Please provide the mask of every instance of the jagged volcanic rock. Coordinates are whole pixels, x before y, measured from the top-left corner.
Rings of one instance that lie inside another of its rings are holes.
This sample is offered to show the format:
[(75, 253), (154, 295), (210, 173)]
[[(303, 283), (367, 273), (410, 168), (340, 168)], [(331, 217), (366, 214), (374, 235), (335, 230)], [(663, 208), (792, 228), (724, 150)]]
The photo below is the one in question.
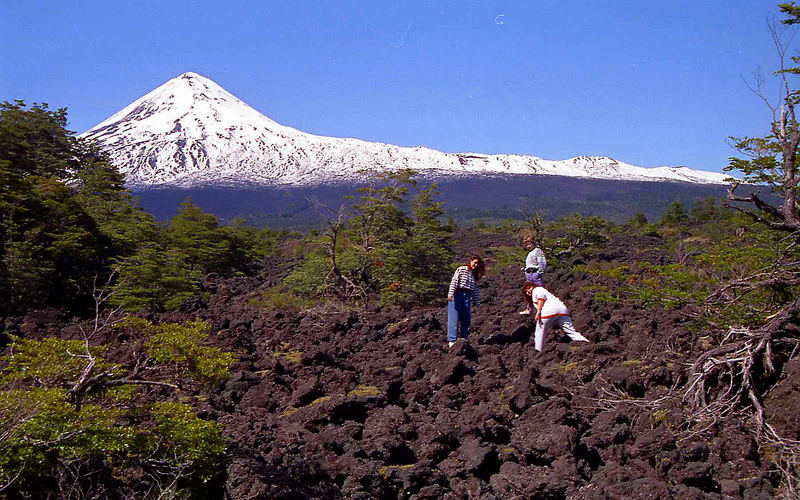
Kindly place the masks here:
[(195, 73), (187, 72), (167, 82), (81, 135), (96, 140), (111, 156), (113, 162), (126, 175), (128, 187), (140, 189), (151, 187), (204, 187), (262, 185), (266, 186), (334, 184), (356, 180), (363, 169), (384, 170), (411, 168), (428, 177), (455, 176), (478, 176), (500, 174), (533, 174), (635, 181), (676, 181), (718, 184), (728, 177), (724, 174), (694, 170), (684, 167), (641, 168), (606, 157), (582, 156), (560, 161), (553, 161), (531, 156), (466, 153), (446, 153), (423, 147), (403, 147), (354, 139), (317, 136), (278, 124), (252, 108), (209, 79)]
[[(610, 285), (609, 277), (574, 271), (577, 264), (620, 266), (674, 264), (684, 253), (664, 250), (661, 238), (618, 233), (594, 251), (555, 260), (548, 271), (547, 286), (570, 307), (576, 327), (592, 341), (576, 344), (554, 329), (547, 351), (538, 355), (531, 344), (534, 319), (516, 314), (523, 306), (519, 286), (522, 279), (518, 263), (500, 265), (498, 258), (517, 242), (513, 234), (472, 230), (459, 233), (454, 251), (459, 256), (481, 247), (491, 270), (481, 282), (481, 306), (473, 311), (473, 330), (468, 340), (447, 347), (444, 288), (438, 302), (406, 309), (391, 307), (341, 308), (329, 302), (307, 310), (278, 309), (263, 295), (291, 272), (292, 257), (271, 256), (252, 275), (229, 278), (208, 274), (202, 281), (203, 296), (184, 302), (178, 310), (152, 316), (156, 323), (204, 319), (212, 326), (211, 344), (236, 354), (231, 376), (217, 386), (193, 383), (179, 363), (166, 368), (162, 375), (182, 385), (180, 393), (144, 386), (143, 397), (186, 400), (203, 418), (217, 421), (231, 441), (217, 479), (206, 484), (208, 498), (253, 499), (383, 499), (387, 500), (534, 499), (775, 499), (779, 492), (773, 464), (761, 456), (758, 443), (744, 417), (728, 413), (700, 434), (685, 419), (692, 411), (682, 396), (690, 382), (686, 370), (703, 350), (691, 325), (692, 308), (669, 309), (598, 300), (595, 287)], [(791, 439), (800, 437), (796, 416), (800, 410), (800, 370), (796, 359), (786, 361), (785, 374), (764, 399), (765, 413), (780, 432)], [(24, 317), (0, 319), (6, 332), (28, 338), (82, 339), (81, 323), (68, 319), (59, 311), (31, 311)], [(91, 341), (114, 346), (105, 353), (110, 362), (131, 368), (135, 341), (110, 328)]]

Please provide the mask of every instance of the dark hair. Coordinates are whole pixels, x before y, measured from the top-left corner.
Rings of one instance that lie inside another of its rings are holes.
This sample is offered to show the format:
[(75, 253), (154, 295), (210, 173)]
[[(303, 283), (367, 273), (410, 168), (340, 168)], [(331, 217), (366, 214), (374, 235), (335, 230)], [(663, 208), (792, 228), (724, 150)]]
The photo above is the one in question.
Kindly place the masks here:
[(537, 288), (535, 287), (539, 286), (531, 282), (527, 282), (523, 285), (521, 290), (525, 300), (526, 304), (532, 309), (534, 305), (531, 297), (528, 295), (527, 290)]
[(467, 266), (469, 269), (469, 264), (474, 260), (478, 260), (478, 266), (473, 272), (474, 276), (476, 280), (482, 278), (485, 273), (485, 264), (481, 256), (476, 254), (472, 254), (467, 261)]

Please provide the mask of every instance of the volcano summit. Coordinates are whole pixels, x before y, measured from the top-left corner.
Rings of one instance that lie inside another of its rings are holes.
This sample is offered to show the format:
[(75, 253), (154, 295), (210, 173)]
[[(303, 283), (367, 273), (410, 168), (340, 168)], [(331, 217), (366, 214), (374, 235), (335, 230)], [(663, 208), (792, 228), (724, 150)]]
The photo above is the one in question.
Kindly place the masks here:
[(544, 175), (632, 181), (678, 181), (702, 184), (722, 184), (728, 175), (694, 170), (684, 167), (643, 168), (619, 162), (611, 158), (582, 156), (560, 161), (553, 161), (531, 156), (466, 153), (446, 153), (423, 147), (404, 147), (349, 138), (338, 138), (312, 135), (280, 124), (263, 115), (210, 80), (195, 73), (188, 72), (170, 80), (84, 133), (80, 137), (96, 140), (126, 176), (130, 188), (171, 187), (183, 188), (243, 186), (308, 186), (343, 183), (356, 180), (363, 169), (382, 171), (410, 168), (427, 177), (476, 177), (503, 174)]

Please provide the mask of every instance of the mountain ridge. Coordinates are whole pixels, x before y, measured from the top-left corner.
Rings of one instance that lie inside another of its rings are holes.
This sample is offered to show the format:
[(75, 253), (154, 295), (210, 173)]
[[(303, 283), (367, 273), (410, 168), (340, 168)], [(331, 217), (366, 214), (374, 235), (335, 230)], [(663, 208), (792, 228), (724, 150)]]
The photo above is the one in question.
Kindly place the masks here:
[(615, 180), (668, 182), (673, 181), (701, 184), (724, 184), (728, 175), (691, 169), (684, 166), (647, 168), (635, 166), (607, 157), (578, 156), (564, 160), (547, 160), (533, 156), (503, 154), (461, 153), (446, 153), (422, 146), (406, 147), (351, 138), (340, 138), (309, 134), (278, 123), (257, 111), (211, 80), (193, 72), (188, 72), (168, 81), (80, 135), (84, 138), (96, 140), (126, 177), (127, 186), (142, 189), (161, 187), (305, 186), (351, 182), (362, 177), (364, 170), (384, 171), (410, 168), (429, 178), (472, 177), (497, 174), (549, 175)]

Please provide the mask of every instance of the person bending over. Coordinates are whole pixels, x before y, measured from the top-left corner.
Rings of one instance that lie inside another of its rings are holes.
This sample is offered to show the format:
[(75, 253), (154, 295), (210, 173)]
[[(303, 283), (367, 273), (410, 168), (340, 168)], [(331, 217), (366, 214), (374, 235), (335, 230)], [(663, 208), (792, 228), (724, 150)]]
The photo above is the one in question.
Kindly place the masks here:
[(562, 331), (568, 335), (571, 340), (589, 342), (589, 340), (576, 330), (573, 324), (568, 310), (561, 300), (543, 287), (532, 283), (526, 283), (523, 287), (523, 293), (526, 301), (531, 309), (535, 308), (536, 312), (535, 317), (536, 324), (535, 335), (535, 349), (540, 352), (544, 350), (546, 337), (550, 329), (554, 327), (560, 327)]

